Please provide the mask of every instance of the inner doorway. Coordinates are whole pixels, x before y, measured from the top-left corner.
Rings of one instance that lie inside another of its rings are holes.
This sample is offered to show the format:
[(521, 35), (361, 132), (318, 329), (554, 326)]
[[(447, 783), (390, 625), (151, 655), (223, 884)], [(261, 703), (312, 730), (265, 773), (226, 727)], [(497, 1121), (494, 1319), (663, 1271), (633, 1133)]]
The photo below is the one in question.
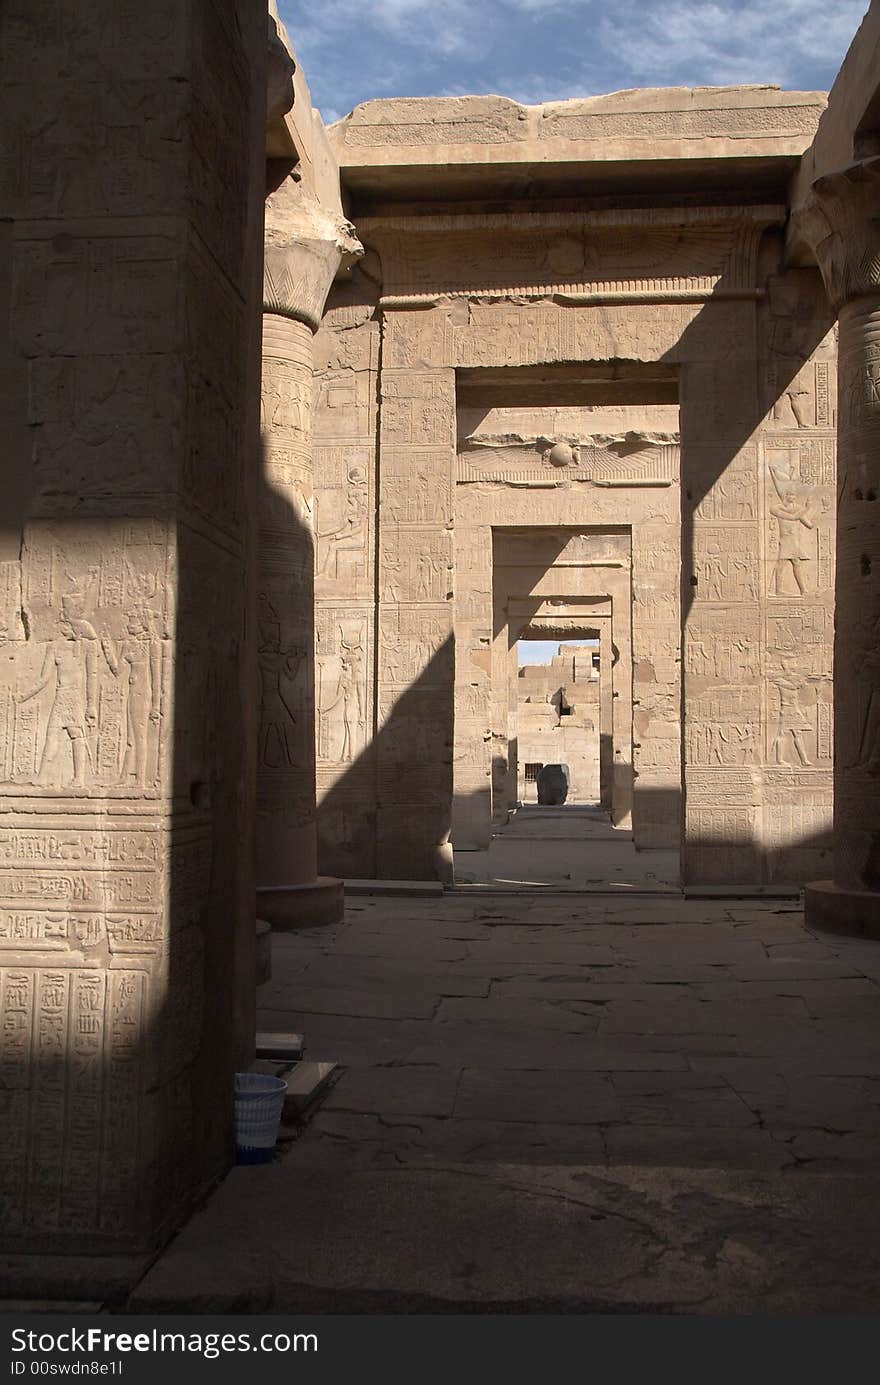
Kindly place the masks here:
[(498, 783), (491, 841), (485, 853), (461, 852), (456, 858), (456, 884), (471, 888), (678, 893), (679, 851), (671, 847), (636, 850), (629, 812), (618, 809), (615, 824), (613, 739), (611, 718), (614, 647), (607, 638), (603, 688), (602, 645), (599, 630), (566, 631), (564, 639), (533, 638), (548, 631), (533, 623), (516, 642), (516, 677), (508, 739), (507, 783), (516, 783), (513, 803)]
[(552, 640), (521, 639), (517, 643), (516, 726), (517, 806), (600, 806), (602, 795), (600, 755), (600, 639), (572, 639), (562, 644)]

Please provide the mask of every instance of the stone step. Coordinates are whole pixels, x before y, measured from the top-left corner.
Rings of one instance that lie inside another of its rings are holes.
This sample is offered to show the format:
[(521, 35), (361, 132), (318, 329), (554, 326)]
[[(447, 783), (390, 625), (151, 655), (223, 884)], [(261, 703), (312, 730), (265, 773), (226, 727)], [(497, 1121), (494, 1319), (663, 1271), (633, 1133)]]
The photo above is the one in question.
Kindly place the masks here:
[(272, 1059), (292, 1062), (300, 1060), (305, 1050), (305, 1040), (302, 1035), (292, 1032), (277, 1032), (263, 1031), (256, 1034), (255, 1050), (257, 1059)]
[(439, 881), (417, 880), (392, 880), (346, 879), (344, 885), (345, 895), (370, 895), (392, 897), (416, 897), (437, 898), (442, 897), (444, 889), (443, 883)]

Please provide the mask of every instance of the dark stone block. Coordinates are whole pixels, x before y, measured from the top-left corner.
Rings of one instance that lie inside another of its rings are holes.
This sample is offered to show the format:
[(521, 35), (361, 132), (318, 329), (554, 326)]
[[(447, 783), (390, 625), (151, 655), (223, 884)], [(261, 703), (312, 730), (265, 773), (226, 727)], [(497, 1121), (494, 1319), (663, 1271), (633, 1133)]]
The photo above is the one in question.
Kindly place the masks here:
[(539, 771), (537, 781), (537, 789), (538, 803), (547, 806), (564, 804), (568, 795), (570, 784), (570, 778), (568, 766), (563, 764), (547, 764)]

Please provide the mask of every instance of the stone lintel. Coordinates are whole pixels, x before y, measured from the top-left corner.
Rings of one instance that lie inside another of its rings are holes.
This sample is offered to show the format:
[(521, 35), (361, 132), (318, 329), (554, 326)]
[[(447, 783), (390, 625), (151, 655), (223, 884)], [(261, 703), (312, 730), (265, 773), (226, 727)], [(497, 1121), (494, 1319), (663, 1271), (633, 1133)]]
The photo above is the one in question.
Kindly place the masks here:
[(382, 99), (363, 103), (328, 131), (347, 188), (370, 199), (509, 196), (588, 186), (594, 194), (625, 186), (727, 186), (735, 179), (751, 185), (780, 186), (809, 146), (825, 106), (825, 93), (788, 91), (756, 86), (640, 89), (528, 106), (500, 96)]

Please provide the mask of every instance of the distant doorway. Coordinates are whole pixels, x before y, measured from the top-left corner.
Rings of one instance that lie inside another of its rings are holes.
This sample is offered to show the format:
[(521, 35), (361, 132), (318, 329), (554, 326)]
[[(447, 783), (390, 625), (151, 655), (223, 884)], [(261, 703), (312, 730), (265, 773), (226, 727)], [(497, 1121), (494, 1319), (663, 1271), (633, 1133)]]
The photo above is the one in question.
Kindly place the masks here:
[[(516, 690), (517, 804), (540, 804), (555, 796), (555, 780), (565, 782), (565, 805), (599, 805), (601, 800), (600, 779), (600, 666), (599, 639), (572, 639), (561, 644), (557, 641), (519, 640), (517, 644), (518, 672)], [(558, 774), (552, 768), (562, 766)]]

